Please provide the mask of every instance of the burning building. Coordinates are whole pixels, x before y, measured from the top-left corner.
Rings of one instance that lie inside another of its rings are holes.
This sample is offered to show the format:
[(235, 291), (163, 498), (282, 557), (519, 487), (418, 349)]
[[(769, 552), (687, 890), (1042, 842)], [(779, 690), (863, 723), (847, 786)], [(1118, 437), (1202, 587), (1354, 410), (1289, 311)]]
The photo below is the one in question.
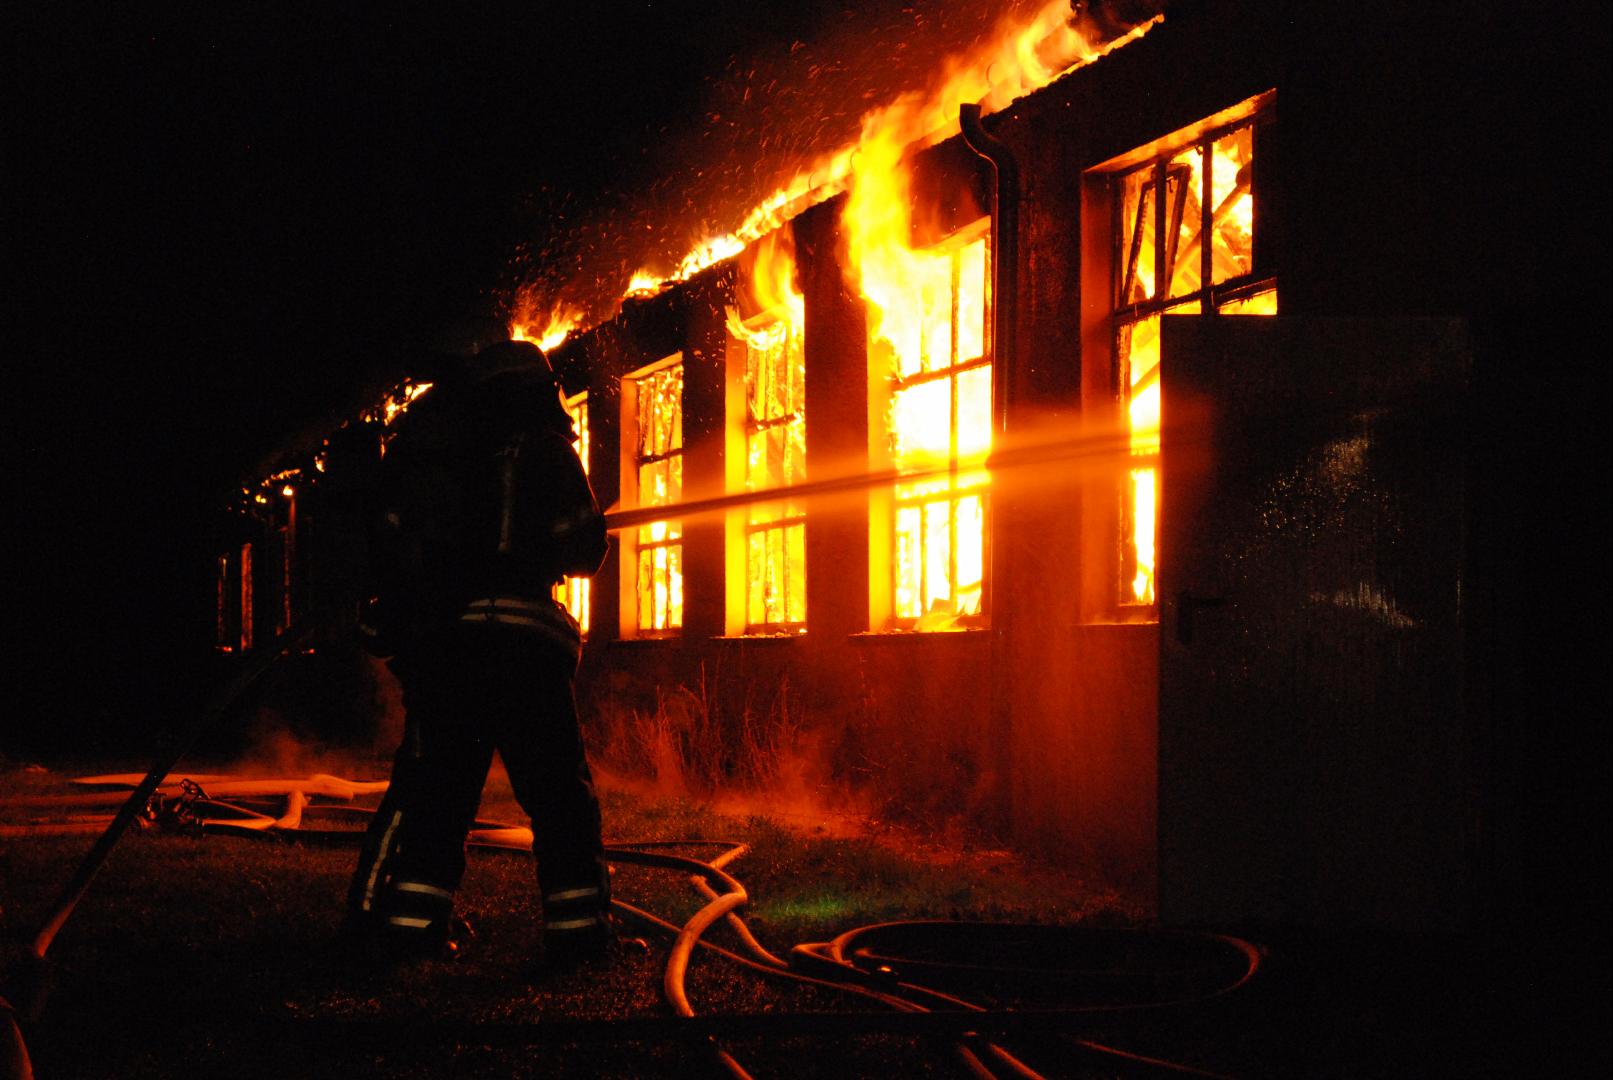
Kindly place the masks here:
[[(1496, 278), (1477, 262), (1463, 207), (1502, 202), (1502, 178), (1477, 177), (1446, 154), (1483, 125), (1432, 92), (1444, 78), (1464, 87), (1492, 56), (1463, 54), (1439, 12), (1365, 14), (1357, 5), (1107, 4), (1079, 14), (1059, 1), (950, 68), (941, 88), (870, 114), (854, 147), (803, 169), (735, 230), (669, 272), (637, 277), (617, 310), (593, 321), (559, 297), (516, 335), (542, 338), (564, 382), (590, 478), (615, 527), (613, 550), (596, 578), (565, 584), (562, 599), (584, 626), (583, 711), (650, 710), (667, 687), (698, 687), (730, 716), (788, 688), (792, 709), (826, 734), (814, 744), (824, 770), (922, 818), (957, 813), (1113, 886), (1170, 920), (1455, 926), (1469, 918), (1483, 850), (1484, 718), (1474, 690), (1468, 538), (1474, 515), (1464, 425), (1475, 364), (1501, 346), (1482, 304)], [(219, 557), (219, 649), (244, 649), (313, 606), (319, 560), (306, 555), (298, 483), (331, 484), (322, 460), (243, 494), (256, 539), (235, 538)], [(1457, 179), (1476, 184), (1473, 201), (1439, 202)], [(374, 415), (363, 438), (381, 443), (387, 417)]]

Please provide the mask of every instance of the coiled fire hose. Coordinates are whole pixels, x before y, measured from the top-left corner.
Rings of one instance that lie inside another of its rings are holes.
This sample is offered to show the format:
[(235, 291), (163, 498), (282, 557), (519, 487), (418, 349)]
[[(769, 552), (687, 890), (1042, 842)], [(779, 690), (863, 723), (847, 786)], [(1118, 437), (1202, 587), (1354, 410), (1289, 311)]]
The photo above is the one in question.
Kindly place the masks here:
[[(905, 1013), (933, 1015), (931, 1005), (977, 1015), (991, 1012), (987, 1008), (940, 990), (897, 978), (893, 964), (927, 967), (934, 971), (965, 971), (971, 966), (932, 960), (913, 960), (854, 947), (860, 939), (901, 945), (937, 935), (981, 939), (1014, 935), (1067, 944), (1079, 935), (1112, 940), (1136, 939), (1141, 932), (1033, 925), (947, 921), (902, 921), (860, 927), (825, 943), (797, 945), (791, 952), (791, 965), (761, 947), (736, 911), (748, 901), (743, 886), (720, 868), (748, 851), (747, 845), (735, 844), (710, 863), (676, 856), (650, 855), (633, 847), (612, 847), (607, 854), (611, 860), (691, 869), (695, 885), (710, 902), (680, 927), (619, 901), (616, 906), (636, 920), (677, 934), (665, 968), (664, 993), (679, 1017), (694, 1019), (683, 983), (696, 944), (763, 974), (858, 994)], [(1251, 979), (1259, 967), (1260, 951), (1245, 941), (1219, 935), (1153, 931), (1147, 935), (1182, 946), (1217, 946), (1233, 962), (1234, 978), (1206, 993), (1184, 993), (1174, 998), (1053, 1010), (1070, 1018), (1082, 1015), (1110, 1016), (1136, 1010), (1164, 1014), (1229, 994)], [(1042, 1075), (1001, 1046), (953, 1024), (947, 1028), (964, 1036), (954, 1049), (971, 1076), (994, 1079), (1000, 1075), (982, 1059), (988, 1057), (1014, 1077), (1036, 1080)], [(1125, 1072), (1213, 1077), (1221, 1075), (1123, 1050), (1087, 1039), (1071, 1038), (1075, 1048)], [(720, 919), (726, 919), (753, 956), (745, 957), (701, 940), (701, 935)], [(750, 1075), (728, 1052), (712, 1044), (719, 1062), (737, 1079)], [(1017, 974), (1027, 969), (997, 967), (997, 974)], [(873, 970), (857, 965), (860, 958), (877, 963)], [(688, 846), (688, 842), (667, 841), (652, 846)], [(713, 881), (728, 888), (720, 893), (712, 887)]]

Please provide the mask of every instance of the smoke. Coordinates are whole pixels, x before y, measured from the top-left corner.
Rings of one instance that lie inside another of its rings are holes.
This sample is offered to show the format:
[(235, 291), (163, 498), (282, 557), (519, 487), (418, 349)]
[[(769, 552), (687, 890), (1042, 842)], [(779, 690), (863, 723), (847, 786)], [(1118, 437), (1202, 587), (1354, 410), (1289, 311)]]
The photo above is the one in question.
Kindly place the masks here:
[[(363, 717), (347, 717), (347, 726), (302, 717), (294, 704), (305, 695), (290, 694), (256, 706), (245, 729), (240, 748), (223, 767), (228, 771), (250, 777), (305, 777), (321, 772), (349, 779), (373, 779), (387, 774), (391, 757), (401, 739), (404, 715), (401, 688), (383, 661), (365, 655), (355, 662), (365, 665), (360, 683), (366, 690), (358, 699), (336, 703), (337, 707), (368, 714)], [(311, 692), (315, 696), (328, 687), (315, 686)], [(331, 733), (346, 730), (346, 737)]]

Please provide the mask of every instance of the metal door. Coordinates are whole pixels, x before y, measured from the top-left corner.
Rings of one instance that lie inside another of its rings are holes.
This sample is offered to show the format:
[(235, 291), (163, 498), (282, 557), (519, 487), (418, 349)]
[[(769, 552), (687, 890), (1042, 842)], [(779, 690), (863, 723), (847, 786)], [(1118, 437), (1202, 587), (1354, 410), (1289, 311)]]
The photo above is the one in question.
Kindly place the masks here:
[(1170, 923), (1451, 926), (1462, 921), (1469, 862), (1469, 736), (1463, 708), (1461, 591), (1463, 582), (1463, 406), (1469, 351), (1461, 324), (1434, 320), (1307, 320), (1221, 316), (1164, 319), (1162, 363), (1164, 422), (1160, 526), (1159, 872), (1161, 916)]

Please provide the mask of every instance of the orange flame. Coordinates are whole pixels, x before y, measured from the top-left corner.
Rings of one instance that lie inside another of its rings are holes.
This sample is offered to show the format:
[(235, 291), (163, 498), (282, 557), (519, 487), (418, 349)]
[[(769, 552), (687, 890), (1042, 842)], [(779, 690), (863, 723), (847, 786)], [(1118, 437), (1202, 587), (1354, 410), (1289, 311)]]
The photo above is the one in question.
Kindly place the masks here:
[(524, 295), (509, 325), (510, 339), (517, 341), (531, 341), (547, 352), (560, 346), (581, 321), (584, 314), (578, 307), (562, 302), (556, 302), (544, 314), (534, 298)]
[(910, 151), (954, 132), (960, 105), (970, 102), (994, 110), (1147, 31), (1157, 19), (1100, 48), (1072, 28), (1066, 0), (1049, 0), (1029, 22), (1003, 21), (980, 51), (949, 63), (932, 94), (912, 94), (865, 116), (856, 150), (847, 156), (849, 195), (844, 215), (848, 252), (847, 272), (867, 302), (870, 341), (888, 349), (890, 367), (889, 450), (900, 470), (950, 465), (946, 476), (895, 485), (892, 612), (919, 629), (946, 629), (983, 608), (985, 502), (991, 479), (983, 464), (991, 446), (991, 373), (986, 328), (989, 286), (989, 256), (985, 237), (924, 251), (912, 248), (912, 204), (907, 163)]
[(733, 335), (757, 350), (766, 351), (776, 347), (790, 334), (800, 334), (804, 326), (805, 299), (797, 287), (795, 278), (796, 266), (791, 232), (781, 228), (766, 235), (756, 244), (749, 288), (755, 311), (770, 316), (763, 326), (749, 327), (740, 310), (733, 305), (727, 308), (727, 326)]
[(981, 103), (984, 112), (993, 112), (1140, 37), (1164, 20), (1160, 14), (1105, 43), (1091, 42), (1072, 25), (1069, 0), (1049, 0), (1027, 21), (1004, 19), (981, 49), (945, 63), (939, 87), (931, 92), (909, 94), (865, 117), (858, 142), (818, 159), (796, 173), (752, 208), (734, 231), (705, 238), (683, 258), (676, 269), (664, 275), (645, 268), (635, 273), (626, 291), (627, 296), (652, 295), (666, 285), (683, 280), (733, 255), (812, 205), (869, 180), (877, 165), (899, 162), (903, 149), (929, 145), (955, 133), (959, 105)]
[(641, 269), (633, 274), (624, 295), (628, 297), (643, 297), (656, 295), (666, 283), (666, 280), (645, 269)]

